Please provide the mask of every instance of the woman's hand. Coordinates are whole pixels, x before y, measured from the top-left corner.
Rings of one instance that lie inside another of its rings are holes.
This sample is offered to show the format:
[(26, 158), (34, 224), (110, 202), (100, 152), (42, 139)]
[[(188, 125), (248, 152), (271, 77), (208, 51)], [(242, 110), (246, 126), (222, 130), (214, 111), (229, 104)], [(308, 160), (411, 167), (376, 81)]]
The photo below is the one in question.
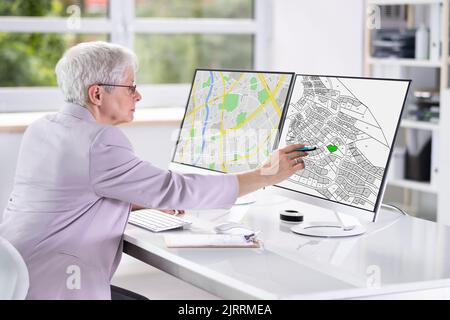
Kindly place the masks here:
[(180, 215), (185, 213), (185, 211), (183, 210), (171, 209), (173, 210), (158, 210), (168, 214), (173, 215)]
[(296, 172), (304, 168), (304, 161), (301, 159), (309, 153), (296, 151), (294, 150), (296, 149), (304, 147), (304, 144), (293, 144), (277, 150), (273, 152), (269, 159), (260, 167), (252, 171), (244, 173), (238, 174), (237, 175), (239, 183), (239, 197), (257, 190), (261, 188), (281, 182), (288, 178)]
[(304, 163), (302, 158), (309, 154), (306, 152), (295, 151), (295, 149), (301, 148), (305, 146), (304, 144), (292, 144), (294, 145), (289, 145), (281, 149), (275, 150), (271, 155), (269, 159), (260, 167), (261, 175), (264, 175), (268, 177), (268, 185), (272, 185), (281, 182), (285, 180), (298, 171), (304, 169)]

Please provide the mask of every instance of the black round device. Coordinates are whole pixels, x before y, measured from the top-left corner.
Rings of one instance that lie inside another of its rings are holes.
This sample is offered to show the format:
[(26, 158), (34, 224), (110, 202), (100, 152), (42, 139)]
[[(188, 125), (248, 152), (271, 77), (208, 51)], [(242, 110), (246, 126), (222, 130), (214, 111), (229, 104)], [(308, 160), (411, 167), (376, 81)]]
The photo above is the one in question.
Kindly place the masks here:
[(296, 210), (283, 210), (281, 211), (280, 212), (280, 220), (284, 221), (285, 222), (298, 223), (303, 221), (303, 214)]

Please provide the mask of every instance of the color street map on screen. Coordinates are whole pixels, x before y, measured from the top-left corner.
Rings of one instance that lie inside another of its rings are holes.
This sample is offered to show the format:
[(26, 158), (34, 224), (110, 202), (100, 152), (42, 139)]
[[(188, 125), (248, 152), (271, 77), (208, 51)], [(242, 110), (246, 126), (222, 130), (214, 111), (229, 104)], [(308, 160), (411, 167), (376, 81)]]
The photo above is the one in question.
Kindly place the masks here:
[(266, 160), (272, 150), (282, 113), (287, 101), (290, 85), (293, 77), (293, 73), (238, 72), (206, 70), (197, 70), (192, 86), (187, 108), (173, 160), (175, 162), (222, 172), (235, 172), (244, 171), (255, 168)]

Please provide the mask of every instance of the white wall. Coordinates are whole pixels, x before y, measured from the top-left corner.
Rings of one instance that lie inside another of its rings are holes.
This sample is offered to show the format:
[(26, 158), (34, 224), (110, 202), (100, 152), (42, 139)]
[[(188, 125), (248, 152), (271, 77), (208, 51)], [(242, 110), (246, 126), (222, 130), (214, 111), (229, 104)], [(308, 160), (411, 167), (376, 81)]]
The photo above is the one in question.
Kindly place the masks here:
[(343, 1), (329, 0), (274, 0), (273, 4), (272, 65), (272, 70), (289, 71), (294, 71), (298, 73), (315, 74), (361, 76), (363, 72), (363, 40), (364, 32), (363, 28), (364, 0), (347, 0)]

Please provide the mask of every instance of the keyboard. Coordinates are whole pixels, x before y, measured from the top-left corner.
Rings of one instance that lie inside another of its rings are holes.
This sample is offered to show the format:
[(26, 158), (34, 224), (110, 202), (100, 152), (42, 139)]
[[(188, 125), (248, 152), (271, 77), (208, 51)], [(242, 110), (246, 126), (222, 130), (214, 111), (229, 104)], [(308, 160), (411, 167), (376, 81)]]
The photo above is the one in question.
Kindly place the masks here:
[(143, 209), (141, 210), (131, 211), (128, 222), (131, 224), (144, 228), (153, 232), (157, 232), (186, 227), (192, 223), (190, 221), (157, 210), (151, 209)]

